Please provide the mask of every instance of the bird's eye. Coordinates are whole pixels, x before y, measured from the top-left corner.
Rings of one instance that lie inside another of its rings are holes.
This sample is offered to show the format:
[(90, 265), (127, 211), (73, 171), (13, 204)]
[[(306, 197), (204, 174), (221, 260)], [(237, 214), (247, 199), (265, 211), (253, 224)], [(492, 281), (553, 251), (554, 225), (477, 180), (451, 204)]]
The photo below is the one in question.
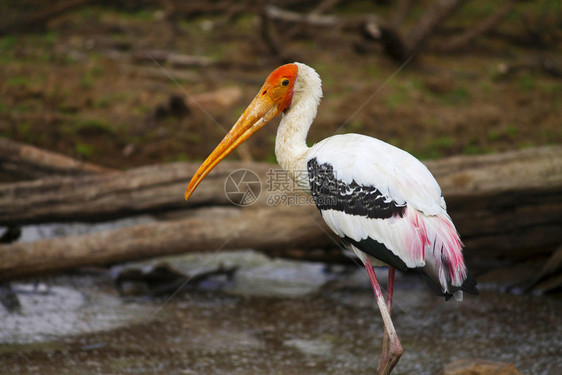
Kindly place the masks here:
[(284, 86), (288, 86), (290, 82), (289, 81), (288, 79), (284, 79), (282, 82), (283, 87)]

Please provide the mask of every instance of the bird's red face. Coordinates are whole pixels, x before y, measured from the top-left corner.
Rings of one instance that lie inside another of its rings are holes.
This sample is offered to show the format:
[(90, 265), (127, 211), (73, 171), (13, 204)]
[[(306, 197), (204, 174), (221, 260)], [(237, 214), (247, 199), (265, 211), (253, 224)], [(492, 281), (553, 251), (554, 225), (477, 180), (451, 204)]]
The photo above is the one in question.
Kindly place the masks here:
[(185, 199), (187, 200), (196, 188), (211, 170), (223, 159), (237, 147), (268, 122), (290, 106), (292, 100), (295, 81), (297, 77), (298, 68), (296, 64), (288, 64), (280, 67), (275, 70), (269, 75), (264, 84), (256, 96), (228, 133), (220, 143), (202, 164), (191, 180), (185, 192)]

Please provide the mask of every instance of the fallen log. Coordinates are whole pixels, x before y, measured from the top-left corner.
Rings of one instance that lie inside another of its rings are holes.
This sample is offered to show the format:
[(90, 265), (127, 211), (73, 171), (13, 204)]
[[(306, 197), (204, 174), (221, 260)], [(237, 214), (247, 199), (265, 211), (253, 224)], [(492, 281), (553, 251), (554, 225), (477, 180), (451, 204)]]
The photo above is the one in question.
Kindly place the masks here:
[[(49, 222), (74, 221), (100, 221), (137, 214), (162, 212), (168, 210), (176, 210), (188, 207), (184, 201), (183, 196), (187, 183), (198, 167), (199, 163), (172, 163), (131, 169), (120, 173), (74, 177), (58, 177), (0, 185), (0, 225), (10, 225)], [(271, 166), (267, 164), (232, 162), (226, 162), (217, 167), (189, 202), (190, 207), (204, 205), (226, 205), (230, 203), (224, 192), (225, 180), (230, 173), (241, 168), (251, 169), (265, 178), (266, 172)]]
[(536, 148), (499, 154), (468, 157), (456, 157), (448, 159), (446, 163), (440, 162), (431, 169), (441, 185), (448, 205), (448, 209), (467, 248), (475, 254), (487, 257), (495, 257), (524, 258), (541, 252), (548, 253), (558, 244), (562, 243), (562, 146)]
[(320, 228), (319, 218), (313, 206), (303, 208), (312, 214), (295, 215), (295, 211), (289, 208), (270, 209), (264, 208), (241, 211), (239, 215), (224, 217), (219, 216), (212, 220), (195, 218), (129, 227), (123, 229), (79, 236), (69, 236), (27, 243), (16, 243), (0, 246), (0, 280), (12, 279), (18, 277), (48, 273), (89, 265), (100, 265), (150, 257), (191, 252), (218, 251), (225, 249), (236, 249), (251, 248), (266, 251), (286, 248), (290, 249), (305, 244), (310, 247), (323, 246), (330, 244)]
[[(70, 236), (25, 243), (16, 243), (0, 246), (0, 281), (14, 278), (55, 272), (88, 265), (102, 265), (157, 256), (185, 253), (252, 248), (275, 256), (333, 262), (341, 262), (346, 260), (337, 248), (340, 240), (325, 226), (313, 203), (289, 207), (258, 207), (244, 210), (205, 208), (186, 218), (79, 236)], [(555, 205), (547, 199), (538, 207), (530, 200), (522, 201), (517, 209), (522, 211), (522, 218), (513, 218), (513, 210), (498, 215), (473, 201), (468, 201), (469, 213), (453, 217), (466, 245), (465, 253), (466, 257), (501, 258), (522, 258), (550, 252), (552, 248), (562, 241), (562, 190), (558, 189)], [(541, 224), (546, 215), (554, 221), (548, 225)], [(532, 210), (539, 211), (541, 215), (527, 215)], [(495, 199), (502, 198), (500, 193)]]
[[(291, 208), (289, 201), (281, 201), (282, 206), (264, 207), (263, 200), (272, 195), (265, 194), (255, 206), (247, 210), (208, 208), (193, 212), (195, 216), (153, 224), (142, 225), (90, 235), (58, 238), (28, 243), (18, 243), (0, 246), (0, 280), (45, 272), (52, 272), (92, 264), (104, 264), (155, 256), (193, 251), (217, 251), (223, 249), (254, 248), (276, 255), (321, 260), (343, 259), (338, 252), (325, 254), (310, 250), (317, 248), (336, 249), (339, 240), (325, 227), (311, 200), (297, 200)], [(494, 155), (485, 155), (474, 157), (457, 157), (429, 163), (431, 169), (438, 175), (449, 205), (449, 210), (466, 246), (466, 257), (499, 258), (523, 258), (549, 253), (562, 242), (562, 153), (560, 145)], [(192, 198), (200, 204), (207, 199), (215, 202), (222, 189), (225, 173), (230, 172), (236, 163), (220, 164), (214, 178), (212, 173)], [(177, 189), (182, 193), (185, 186), (185, 169), (179, 168), (178, 175)], [(136, 193), (125, 190), (120, 193), (123, 198)], [(253, 166), (270, 168), (266, 163)]]
[(16, 175), (22, 178), (37, 178), (55, 175), (80, 175), (104, 173), (116, 171), (109, 168), (102, 167), (91, 163), (81, 161), (56, 153), (40, 149), (36, 147), (20, 143), (4, 138), (0, 138), (0, 170), (6, 172)]
[[(198, 163), (170, 163), (170, 164), (142, 167), (115, 174), (72, 177), (59, 177), (0, 185), (0, 225), (8, 225), (63, 221), (100, 221), (130, 215), (188, 208), (183, 200), (183, 193), (187, 183), (199, 165)], [(555, 200), (557, 191), (562, 190), (562, 146), (553, 146), (490, 155), (472, 156), (459, 156), (425, 163), (440, 183), (452, 215), (474, 215), (470, 205), (476, 204), (480, 207), (495, 207), (501, 203), (502, 207), (517, 207), (519, 200), (534, 197), (540, 202), (544, 201), (549, 204), (557, 204), (541, 198), (542, 194), (548, 194)], [(271, 169), (277, 171), (281, 168), (273, 164), (257, 163), (223, 162), (211, 173), (189, 201), (189, 206), (214, 205), (226, 205), (230, 203), (224, 191), (226, 177), (235, 170), (243, 168), (254, 171), (261, 181), (262, 193), (255, 205), (265, 205), (283, 201), (283, 194), (292, 193), (271, 187), (271, 181), (278, 177), (269, 175)], [(545, 216), (545, 220), (552, 220), (551, 216)]]

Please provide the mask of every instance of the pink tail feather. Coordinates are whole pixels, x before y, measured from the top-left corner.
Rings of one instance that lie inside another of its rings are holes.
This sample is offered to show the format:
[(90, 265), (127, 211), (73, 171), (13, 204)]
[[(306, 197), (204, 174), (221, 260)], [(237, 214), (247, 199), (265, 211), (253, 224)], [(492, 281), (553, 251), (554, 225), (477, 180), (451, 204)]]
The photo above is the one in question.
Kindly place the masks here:
[(463, 245), (459, 237), (459, 235), (452, 221), (446, 212), (433, 216), (428, 216), (416, 211), (411, 219), (419, 236), (424, 244), (424, 253), (425, 267), (423, 267), (423, 271), (429, 278), (428, 282), (436, 283), (437, 285), (430, 285), (434, 290), (438, 284), (445, 297), (449, 299), (451, 295), (455, 295), (458, 300), (462, 300), (462, 291), (464, 290), (473, 294), (478, 294), (476, 287), (476, 281), (468, 275), (462, 252)]

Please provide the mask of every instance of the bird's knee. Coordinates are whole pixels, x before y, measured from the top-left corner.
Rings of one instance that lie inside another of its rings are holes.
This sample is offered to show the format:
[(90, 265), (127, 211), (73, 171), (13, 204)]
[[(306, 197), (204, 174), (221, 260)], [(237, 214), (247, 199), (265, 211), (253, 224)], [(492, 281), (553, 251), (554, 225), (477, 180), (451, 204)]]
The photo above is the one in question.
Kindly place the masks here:
[(390, 349), (391, 355), (397, 358), (397, 359), (401, 357), (403, 353), (403, 349), (399, 340), (397, 339), (391, 341)]

